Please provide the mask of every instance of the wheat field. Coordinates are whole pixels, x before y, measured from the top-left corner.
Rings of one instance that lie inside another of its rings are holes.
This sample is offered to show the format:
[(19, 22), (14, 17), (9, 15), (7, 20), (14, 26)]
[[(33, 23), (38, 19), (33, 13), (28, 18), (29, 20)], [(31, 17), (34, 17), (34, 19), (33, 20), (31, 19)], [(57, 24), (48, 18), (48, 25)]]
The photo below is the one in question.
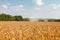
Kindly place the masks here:
[(60, 22), (19, 22), (15, 21), (17, 22), (13, 21), (12, 23), (12, 21), (10, 22), (6, 21), (8, 22), (3, 21), (3, 23), (1, 20), (0, 25), (0, 40), (60, 40)]

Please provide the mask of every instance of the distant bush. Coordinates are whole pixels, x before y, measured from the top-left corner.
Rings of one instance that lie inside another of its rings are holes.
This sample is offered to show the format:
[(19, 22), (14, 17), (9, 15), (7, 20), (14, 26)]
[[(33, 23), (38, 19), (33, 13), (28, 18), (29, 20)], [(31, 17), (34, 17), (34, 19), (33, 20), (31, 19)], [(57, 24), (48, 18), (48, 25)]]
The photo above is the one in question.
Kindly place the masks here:
[(40, 19), (37, 21), (44, 22), (60, 22), (60, 19)]
[(29, 21), (29, 18), (24, 18), (23, 21)]
[(60, 22), (60, 19), (48, 19), (48, 22)]

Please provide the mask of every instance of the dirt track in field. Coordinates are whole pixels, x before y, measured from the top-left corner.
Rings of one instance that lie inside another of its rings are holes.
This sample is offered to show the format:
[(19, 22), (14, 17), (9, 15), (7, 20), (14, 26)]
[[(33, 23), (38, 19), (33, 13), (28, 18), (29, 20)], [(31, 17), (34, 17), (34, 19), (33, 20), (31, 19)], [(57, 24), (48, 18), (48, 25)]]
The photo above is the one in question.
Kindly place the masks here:
[(60, 22), (16, 22), (10, 21), (12, 22), (7, 22), (3, 21), (5, 22), (0, 22), (0, 40), (60, 40)]

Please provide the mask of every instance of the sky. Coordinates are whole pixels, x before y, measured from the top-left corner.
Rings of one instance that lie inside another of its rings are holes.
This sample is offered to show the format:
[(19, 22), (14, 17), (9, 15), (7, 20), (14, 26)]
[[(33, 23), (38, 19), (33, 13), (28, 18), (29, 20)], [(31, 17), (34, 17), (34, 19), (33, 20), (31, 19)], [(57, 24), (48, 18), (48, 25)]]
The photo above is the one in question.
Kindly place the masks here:
[(4, 13), (12, 15), (20, 15), (24, 17), (31, 18), (58, 18), (56, 19), (60, 18), (60, 0), (0, 0), (0, 13)]

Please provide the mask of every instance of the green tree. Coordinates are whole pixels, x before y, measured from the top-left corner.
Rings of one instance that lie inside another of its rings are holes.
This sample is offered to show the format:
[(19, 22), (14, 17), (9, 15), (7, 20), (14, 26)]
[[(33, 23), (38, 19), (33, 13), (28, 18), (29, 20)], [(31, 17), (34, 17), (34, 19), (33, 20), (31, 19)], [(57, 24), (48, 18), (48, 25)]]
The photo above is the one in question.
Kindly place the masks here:
[(0, 21), (13, 21), (14, 20), (12, 16), (7, 14), (0, 14)]
[(17, 21), (22, 21), (23, 19), (23, 17), (21, 16), (14, 16), (16, 22)]

